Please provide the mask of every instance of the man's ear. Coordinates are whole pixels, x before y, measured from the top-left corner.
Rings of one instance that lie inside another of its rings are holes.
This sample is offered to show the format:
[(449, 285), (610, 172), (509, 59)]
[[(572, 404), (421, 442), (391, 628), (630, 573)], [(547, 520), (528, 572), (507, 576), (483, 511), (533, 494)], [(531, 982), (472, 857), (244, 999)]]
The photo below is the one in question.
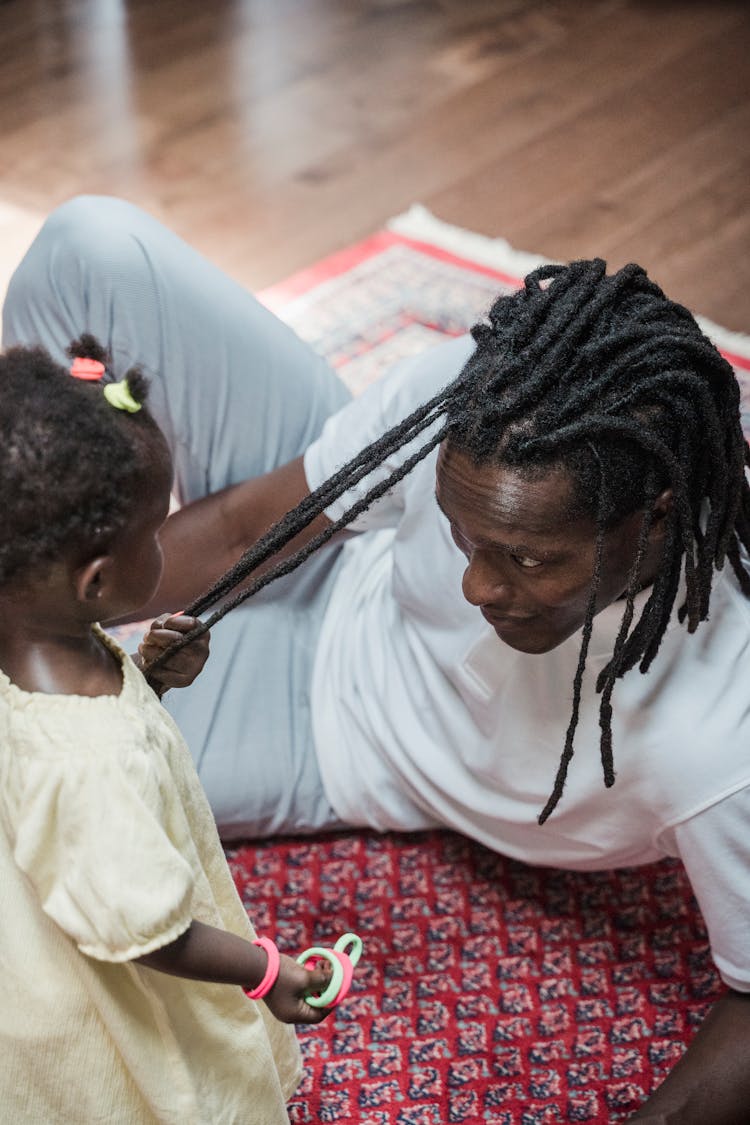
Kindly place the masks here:
[(101, 555), (89, 560), (75, 571), (74, 578), (76, 596), (79, 601), (89, 603), (100, 599), (106, 591), (112, 565), (112, 558), (108, 555)]
[(654, 502), (652, 522), (650, 533), (650, 538), (662, 538), (666, 530), (666, 518), (672, 511), (674, 504), (673, 490), (668, 487), (659, 494)]

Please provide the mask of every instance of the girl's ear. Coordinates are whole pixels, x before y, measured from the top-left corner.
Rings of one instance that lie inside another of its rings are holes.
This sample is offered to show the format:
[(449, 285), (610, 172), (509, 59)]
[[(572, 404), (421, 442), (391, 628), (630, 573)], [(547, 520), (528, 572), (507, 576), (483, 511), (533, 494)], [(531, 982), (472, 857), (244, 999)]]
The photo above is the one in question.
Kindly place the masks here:
[(74, 578), (76, 596), (79, 601), (89, 603), (100, 599), (106, 591), (112, 565), (112, 558), (108, 555), (101, 555), (90, 560), (75, 571)]

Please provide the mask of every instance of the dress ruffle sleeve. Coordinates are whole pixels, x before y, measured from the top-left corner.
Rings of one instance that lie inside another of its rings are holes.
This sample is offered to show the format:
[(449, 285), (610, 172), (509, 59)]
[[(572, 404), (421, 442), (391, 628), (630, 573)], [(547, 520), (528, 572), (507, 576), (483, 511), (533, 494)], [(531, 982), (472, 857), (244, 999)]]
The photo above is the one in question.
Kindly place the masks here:
[(190, 926), (194, 873), (187, 858), (192, 854), (188, 824), (166, 758), (153, 733), (133, 709), (125, 715), (116, 697), (85, 699), (61, 699), (60, 706), (15, 713), (16, 736), (22, 744), (24, 723), (29, 726), (27, 750), (16, 755), (4, 802), (12, 822), (14, 858), (32, 884), (47, 915), (74, 941), (81, 952), (99, 960), (119, 962), (142, 956), (173, 941)]

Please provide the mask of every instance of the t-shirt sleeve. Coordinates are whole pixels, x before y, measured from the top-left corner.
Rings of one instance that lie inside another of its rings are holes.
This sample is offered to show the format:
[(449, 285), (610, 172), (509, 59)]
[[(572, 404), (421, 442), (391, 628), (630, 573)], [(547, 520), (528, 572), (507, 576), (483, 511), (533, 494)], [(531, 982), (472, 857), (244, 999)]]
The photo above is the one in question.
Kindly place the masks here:
[(116, 724), (105, 744), (90, 750), (77, 748), (64, 758), (60, 752), (37, 753), (21, 759), (14, 789), (14, 858), (34, 887), (45, 913), (75, 942), (80, 951), (96, 959), (119, 962), (142, 956), (173, 941), (190, 926), (194, 877), (189, 861), (189, 828), (166, 761), (160, 754), (138, 745), (121, 723), (119, 745)]
[[(362, 394), (328, 419), (320, 436), (307, 450), (304, 457), (304, 468), (309, 487), (313, 491), (362, 450), (404, 420), (422, 404), (428, 401), (457, 376), (474, 347), (471, 337), (462, 336), (397, 363), (388, 374), (369, 386)], [(389, 454), (377, 468), (327, 508), (328, 517), (335, 522), (372, 487), (390, 475), (424, 444), (440, 424), (435, 421), (429, 428), (402, 447)], [(396, 526), (403, 511), (402, 481), (398, 483), (347, 526), (355, 532)]]
[(707, 927), (713, 957), (721, 977), (728, 986), (739, 991), (750, 992), (750, 851), (747, 844), (750, 839), (750, 787), (741, 789), (699, 813), (675, 825), (662, 836), (670, 851), (672, 842), (684, 864)]

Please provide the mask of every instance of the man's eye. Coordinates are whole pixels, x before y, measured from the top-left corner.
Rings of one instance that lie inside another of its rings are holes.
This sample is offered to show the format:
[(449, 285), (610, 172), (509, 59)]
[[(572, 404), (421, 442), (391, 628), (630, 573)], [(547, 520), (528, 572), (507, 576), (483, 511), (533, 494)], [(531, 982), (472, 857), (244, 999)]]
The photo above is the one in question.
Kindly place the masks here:
[(542, 561), (525, 556), (513, 555), (511, 556), (515, 563), (521, 567), (529, 569), (537, 568), (542, 565)]

